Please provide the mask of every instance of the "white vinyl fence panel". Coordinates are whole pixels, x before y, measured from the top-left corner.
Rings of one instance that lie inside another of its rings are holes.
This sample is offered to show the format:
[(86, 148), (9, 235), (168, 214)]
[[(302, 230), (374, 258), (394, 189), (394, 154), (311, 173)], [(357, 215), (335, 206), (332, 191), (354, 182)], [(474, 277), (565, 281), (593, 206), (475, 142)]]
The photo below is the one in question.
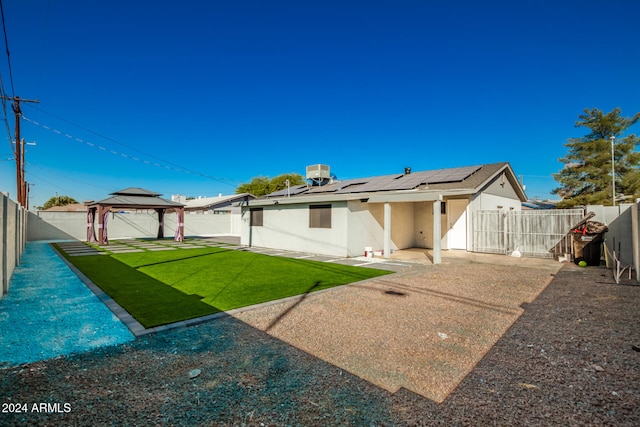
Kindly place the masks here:
[(580, 209), (564, 209), (560, 210), (530, 211), (479, 211), (474, 213), (473, 220), (473, 252), (479, 252), (507, 254), (517, 250), (524, 256), (550, 258), (554, 256), (549, 251), (565, 237), (572, 227), (584, 217), (584, 211)]

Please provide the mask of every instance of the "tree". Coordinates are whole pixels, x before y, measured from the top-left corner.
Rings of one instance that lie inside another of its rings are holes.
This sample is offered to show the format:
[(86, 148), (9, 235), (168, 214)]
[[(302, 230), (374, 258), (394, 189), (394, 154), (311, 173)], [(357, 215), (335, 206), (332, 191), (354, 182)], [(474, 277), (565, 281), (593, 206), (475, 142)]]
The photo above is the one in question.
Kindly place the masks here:
[(257, 197), (263, 196), (287, 188), (287, 179), (289, 182), (289, 186), (300, 185), (306, 183), (300, 174), (294, 173), (289, 174), (285, 174), (279, 175), (273, 178), (269, 178), (268, 176), (261, 176), (253, 178), (250, 183), (244, 183), (238, 186), (235, 190), (236, 194), (249, 193)]
[(48, 209), (54, 206), (65, 206), (74, 203), (78, 203), (76, 200), (69, 196), (53, 196), (55, 197), (51, 197), (48, 201), (46, 201), (42, 208), (44, 210)]
[(570, 138), (565, 146), (570, 150), (565, 157), (559, 159), (565, 166), (553, 177), (561, 186), (551, 191), (563, 199), (557, 207), (570, 207), (578, 205), (595, 204), (613, 205), (612, 194), (613, 186), (611, 174), (612, 168), (611, 138), (614, 137), (614, 160), (616, 199), (624, 196), (630, 198), (640, 197), (640, 154), (636, 149), (640, 141), (634, 133), (623, 137), (622, 134), (640, 120), (640, 113), (636, 113), (633, 117), (621, 117), (621, 108), (616, 108), (605, 114), (598, 109), (585, 109), (576, 123), (576, 127), (587, 127), (591, 133), (579, 138)]

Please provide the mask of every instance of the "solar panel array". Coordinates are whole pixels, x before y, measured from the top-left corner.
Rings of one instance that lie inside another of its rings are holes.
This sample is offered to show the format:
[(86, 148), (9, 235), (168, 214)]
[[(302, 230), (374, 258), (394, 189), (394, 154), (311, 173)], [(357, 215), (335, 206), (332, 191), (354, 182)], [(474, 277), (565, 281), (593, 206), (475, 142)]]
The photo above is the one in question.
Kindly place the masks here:
[(395, 190), (410, 190), (424, 184), (433, 184), (455, 182), (461, 182), (480, 169), (480, 166), (465, 167), (437, 170), (433, 171), (419, 172), (403, 175), (392, 175), (376, 177), (361, 185), (355, 188), (347, 188), (337, 193), (358, 192), (392, 191)]
[[(416, 188), (423, 185), (459, 182), (463, 181), (479, 170), (482, 166), (469, 166), (465, 167), (444, 169), (406, 174), (397, 174), (365, 178), (344, 180), (321, 186), (308, 187), (307, 185), (302, 185), (291, 187), (290, 192), (292, 196), (304, 193), (311, 194), (329, 193), (342, 194), (368, 192), (403, 190), (408, 190)], [(269, 197), (281, 197), (288, 195), (287, 188), (269, 195)]]

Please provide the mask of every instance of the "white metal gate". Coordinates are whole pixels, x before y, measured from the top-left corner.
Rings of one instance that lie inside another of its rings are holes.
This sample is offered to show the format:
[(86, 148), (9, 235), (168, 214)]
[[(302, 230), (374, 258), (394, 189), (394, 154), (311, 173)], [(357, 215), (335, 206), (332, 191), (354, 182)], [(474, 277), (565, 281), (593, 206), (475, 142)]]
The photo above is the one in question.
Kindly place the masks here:
[(560, 210), (528, 211), (503, 211), (499, 210), (483, 211), (476, 211), (473, 215), (473, 238), (472, 251), (477, 252), (507, 254), (517, 249), (523, 256), (536, 257), (550, 257), (554, 256), (548, 251), (566, 236), (572, 226), (579, 222), (584, 216), (584, 211), (580, 209), (558, 209)]

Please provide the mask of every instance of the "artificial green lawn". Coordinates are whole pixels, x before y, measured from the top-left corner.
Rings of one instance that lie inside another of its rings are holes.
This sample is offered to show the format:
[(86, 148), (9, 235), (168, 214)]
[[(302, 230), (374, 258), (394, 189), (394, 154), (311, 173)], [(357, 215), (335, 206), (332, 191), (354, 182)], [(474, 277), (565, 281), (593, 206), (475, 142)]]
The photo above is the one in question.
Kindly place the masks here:
[(66, 258), (147, 328), (296, 295), (392, 273), (388, 271), (313, 261), (271, 256), (222, 248), (204, 248), (200, 249), (157, 251), (74, 257)]

